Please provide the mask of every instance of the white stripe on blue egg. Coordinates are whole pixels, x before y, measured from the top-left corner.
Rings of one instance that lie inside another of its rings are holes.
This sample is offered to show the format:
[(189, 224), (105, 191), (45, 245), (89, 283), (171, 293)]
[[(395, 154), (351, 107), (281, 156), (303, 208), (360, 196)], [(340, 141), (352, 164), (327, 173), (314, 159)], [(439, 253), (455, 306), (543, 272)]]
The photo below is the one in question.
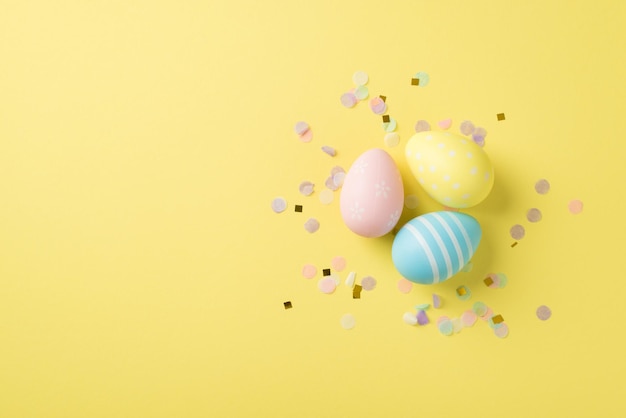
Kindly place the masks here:
[(395, 266), (403, 276), (412, 281), (425, 284), (438, 283), (451, 277), (462, 269), (471, 258), (480, 241), (482, 233), (478, 222), (471, 216), (461, 213), (441, 211), (420, 216), (410, 221), (399, 230), (395, 238), (392, 249), (392, 256)]

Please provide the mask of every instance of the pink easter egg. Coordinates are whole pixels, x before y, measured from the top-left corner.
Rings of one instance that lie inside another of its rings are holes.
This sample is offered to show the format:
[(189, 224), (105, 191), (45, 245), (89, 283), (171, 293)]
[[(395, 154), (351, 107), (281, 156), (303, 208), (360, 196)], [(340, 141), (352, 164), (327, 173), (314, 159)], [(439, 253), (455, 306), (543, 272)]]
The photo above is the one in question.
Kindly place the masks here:
[(391, 231), (397, 223), (401, 214), (404, 201), (404, 192), (402, 179), (399, 171), (393, 159), (386, 151), (377, 148), (366, 151), (358, 157), (348, 171), (344, 180), (340, 198), (340, 208), (343, 220), (347, 227), (356, 234), (366, 237), (380, 237)]

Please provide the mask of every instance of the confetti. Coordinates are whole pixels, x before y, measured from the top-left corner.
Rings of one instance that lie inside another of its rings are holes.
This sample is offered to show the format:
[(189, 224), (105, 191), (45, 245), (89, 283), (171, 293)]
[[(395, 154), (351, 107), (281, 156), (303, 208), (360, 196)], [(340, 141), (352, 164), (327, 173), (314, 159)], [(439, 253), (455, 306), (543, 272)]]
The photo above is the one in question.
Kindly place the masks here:
[(383, 95), (379, 95), (379, 99), (380, 97), (385, 103), (386, 101), (386, 96)]
[(509, 330), (507, 325), (503, 323), (502, 326), (499, 327), (494, 329), (494, 333), (497, 337), (501, 338), (505, 338), (508, 336)]
[(323, 152), (324, 152), (332, 157), (334, 157), (336, 154), (336, 150), (333, 148), (329, 146), (324, 146), (321, 148)]
[(369, 78), (368, 74), (363, 71), (357, 71), (353, 74), (352, 79), (353, 83), (357, 86), (362, 86), (368, 83), (369, 79)]
[(443, 322), (449, 320), (449, 317), (448, 317), (444, 315), (440, 316), (437, 320), (437, 326), (438, 326)]
[(331, 277), (327, 277), (320, 279), (318, 282), (318, 287), (321, 292), (326, 294), (330, 294), (334, 292), (336, 288), (336, 284), (335, 280)]
[(314, 191), (314, 186), (315, 186), (312, 182), (308, 181), (303, 181), (299, 186), (299, 191), (302, 195), (307, 196), (311, 195)]
[(472, 261), (470, 261), (466, 263), (461, 270), (463, 272), (471, 272), (473, 265)]
[(331, 269), (325, 268), (327, 269), (323, 269), (323, 276), (330, 276), (331, 274)]
[(281, 197), (274, 198), (271, 204), (272, 210), (276, 213), (280, 213), (286, 210), (287, 206), (287, 203), (285, 199)]
[(342, 186), (344, 182), (346, 175), (346, 173), (344, 172), (339, 172), (335, 174), (332, 177), (334, 185), (338, 188)]
[(300, 213), (304, 210), (303, 209), (302, 205), (295, 205), (294, 210), (296, 212)]
[(493, 273), (489, 273), (487, 277), (483, 280), (486, 286), (490, 287), (491, 288), (497, 288), (499, 285), (499, 279), (496, 274)]
[(391, 133), (387, 133), (384, 138), (384, 140), (385, 144), (389, 147), (394, 147), (398, 145), (400, 141), (400, 138), (398, 133), (392, 132)]
[(491, 317), (490, 321), (491, 320), (493, 324), (499, 324), (503, 322), (504, 320), (502, 316), (503, 315), (496, 315), (492, 317)]
[(505, 119), (505, 114), (503, 113), (499, 113), (495, 116), (497, 116), (497, 120), (500, 121), (506, 120)]
[(474, 142), (475, 143), (481, 147), (484, 147), (485, 144), (484, 137), (479, 135), (473, 134), (472, 137), (472, 139)]
[(291, 309), (292, 307), (292, 303), (289, 301), (287, 301), (283, 303), (284, 307), (284, 309)]
[(380, 115), (384, 114), (387, 109), (387, 107), (385, 101), (380, 97), (375, 97), (370, 100), (370, 108), (372, 112), (378, 115)]
[(419, 325), (425, 325), (429, 323), (430, 321), (425, 311), (420, 309), (417, 315), (417, 321)]
[(493, 316), (493, 312), (492, 308), (488, 307), (486, 313), (480, 317), (483, 321), (487, 321)]
[(377, 282), (374, 278), (370, 276), (365, 276), (361, 281), (361, 285), (364, 290), (369, 291), (373, 290), (376, 286)]
[(398, 290), (402, 293), (406, 294), (411, 292), (413, 286), (412, 282), (406, 279), (402, 278), (397, 283)]
[(355, 284), (353, 288), (353, 299), (360, 299), (361, 289), (362, 291), (362, 287), (361, 285)]
[(551, 310), (548, 306), (542, 305), (537, 308), (536, 312), (537, 318), (543, 321), (544, 321), (548, 320), (551, 316)]
[(331, 267), (336, 271), (340, 272), (344, 270), (346, 266), (346, 260), (345, 258), (340, 256), (335, 256), (331, 261)]
[(332, 168), (330, 174), (332, 176), (334, 176), (339, 173), (345, 173), (345, 170), (340, 166), (336, 166)]
[(463, 323), (462, 323), (460, 318), (453, 318), (451, 321), (453, 325), (454, 334), (455, 333), (460, 333), (463, 328)]
[(418, 120), (415, 125), (415, 132), (418, 133), (424, 131), (428, 131), (431, 129), (430, 125), (427, 121), (423, 120)]
[(338, 190), (339, 187), (336, 184), (334, 180), (334, 176), (330, 176), (325, 180), (325, 184), (326, 188), (332, 191), (334, 191)]
[(415, 306), (415, 308), (417, 311), (422, 310), (428, 310), (430, 308), (430, 304), (428, 303), (423, 303)]
[(353, 93), (347, 92), (349, 93), (345, 93), (340, 97), (340, 101), (343, 106), (347, 108), (351, 108), (355, 106), (357, 104), (358, 100), (354, 93)]
[(476, 314), (473, 311), (469, 310), (467, 311), (466, 311), (462, 314), (461, 319), (462, 322), (465, 327), (470, 327), (474, 325), (478, 318)]
[(355, 284), (356, 273), (354, 272), (350, 272), (347, 277), (345, 281), (345, 285), (352, 288)]
[(403, 320), (406, 324), (411, 325), (416, 325), (418, 322), (416, 315), (410, 312), (407, 312), (403, 314)]
[(350, 330), (354, 328), (356, 324), (356, 320), (354, 316), (353, 315), (348, 313), (349, 314), (344, 314), (341, 318), (340, 323), (343, 329)]
[(313, 265), (309, 264), (305, 264), (302, 270), (302, 273), (303, 277), (307, 279), (311, 279), (316, 276), (317, 272), (317, 268)]
[(472, 310), (476, 315), (481, 317), (487, 313), (488, 309), (488, 307), (482, 302), (475, 302), (472, 307)]
[(333, 279), (337, 287), (338, 286), (342, 283), (341, 282), (338, 275), (334, 274), (332, 274), (328, 276), (328, 277)]
[(389, 115), (382, 115), (383, 124), (384, 123), (389, 123), (390, 121), (391, 120)]
[(405, 206), (409, 209), (414, 209), (418, 207), (419, 202), (417, 196), (411, 194), (406, 196), (405, 195), (405, 200), (404, 202)]
[(315, 231), (319, 230), (320, 225), (318, 221), (314, 218), (310, 218), (305, 222), (304, 227), (307, 232), (312, 233), (317, 232)]
[(466, 120), (467, 121), (463, 121), (460, 125), (460, 132), (464, 135), (468, 136), (473, 134), (475, 130), (475, 128), (474, 124), (470, 121)]
[(582, 212), (583, 208), (583, 202), (579, 200), (575, 199), (569, 202), (568, 207), (570, 213), (573, 214), (578, 214)]
[(487, 135), (487, 131), (483, 128), (481, 127), (476, 127), (473, 133), (473, 135), (481, 137), (484, 139)]
[(457, 287), (456, 292), (458, 298), (463, 301), (468, 300), (471, 296), (471, 292), (469, 288), (464, 285)]
[(306, 132), (299, 136), (299, 138), (301, 141), (306, 143), (311, 142), (313, 134), (311, 129), (310, 129), (306, 131)]
[(542, 219), (542, 214), (540, 210), (536, 208), (533, 208), (529, 209), (526, 216), (528, 221), (533, 223), (538, 222)]
[(390, 118), (390, 121), (382, 124), (384, 131), (389, 133), (395, 131), (397, 127), (397, 123), (395, 119), (394, 118)]
[(320, 192), (319, 197), (321, 203), (327, 205), (333, 202), (334, 198), (333, 190), (325, 189)]
[(297, 122), (294, 128), (295, 133), (300, 136), (301, 135), (307, 132), (310, 128), (310, 127), (307, 122), (302, 121), (298, 121), (300, 122)]
[(515, 242), (511, 244), (511, 246), (512, 248), (516, 246), (517, 246), (518, 242)]
[(367, 87), (365, 86), (358, 86), (355, 90), (354, 94), (357, 99), (360, 100), (365, 100), (369, 95), (369, 91)]
[(505, 288), (508, 283), (508, 277), (503, 273), (497, 273), (498, 284), (498, 288)]
[(535, 189), (537, 193), (542, 194), (542, 195), (548, 193), (550, 186), (549, 182), (545, 179), (540, 179), (542, 180), (537, 181), (535, 185)]
[(411, 85), (416, 86), (420, 85), (419, 84), (419, 79), (417, 78), (412, 78), (411, 81)]
[(512, 227), (511, 226), (510, 233), (511, 237), (516, 240), (521, 240), (525, 235), (525, 230), (523, 226), (518, 224), (517, 224)]
[(450, 128), (452, 124), (452, 119), (446, 119), (441, 121), (440, 122), (439, 120), (438, 125), (441, 129), (446, 130)]
[(432, 295), (433, 302), (433, 306), (436, 310), (437, 309), (441, 307), (441, 299), (439, 295), (435, 294)]
[(441, 334), (448, 336), (452, 335), (454, 331), (454, 327), (453, 322), (448, 319), (446, 319), (439, 323), (438, 328)]
[(419, 81), (419, 85), (420, 87), (424, 87), (428, 85), (430, 79), (428, 74), (424, 72), (419, 72), (415, 74), (414, 78), (418, 79)]

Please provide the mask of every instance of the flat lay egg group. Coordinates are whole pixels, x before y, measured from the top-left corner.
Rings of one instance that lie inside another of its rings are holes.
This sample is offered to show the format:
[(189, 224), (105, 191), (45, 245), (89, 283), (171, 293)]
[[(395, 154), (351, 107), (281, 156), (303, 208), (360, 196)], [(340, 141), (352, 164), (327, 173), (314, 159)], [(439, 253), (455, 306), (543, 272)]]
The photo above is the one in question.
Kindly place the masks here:
[[(391, 233), (395, 234), (389, 253), (380, 256), (389, 257), (398, 273), (403, 277), (398, 283), (398, 289), (403, 293), (409, 293), (413, 285), (434, 285), (450, 279), (462, 271), (471, 271), (472, 258), (479, 249), (483, 233), (479, 220), (459, 210), (477, 206), (488, 197), (496, 180), (493, 164), (484, 149), (486, 130), (476, 126), (470, 121), (463, 121), (459, 128), (461, 135), (446, 131), (452, 124), (452, 119), (447, 119), (436, 124), (443, 130), (433, 130), (427, 121), (419, 120), (415, 125), (415, 133), (406, 143), (404, 150), (405, 161), (413, 178), (403, 180), (397, 164), (391, 155), (381, 148), (367, 149), (355, 159), (347, 171), (337, 166), (333, 168), (319, 197), (322, 204), (330, 204), (334, 199), (334, 192), (340, 190), (339, 205), (341, 219), (349, 231), (367, 239), (375, 239)], [(497, 336), (504, 339), (510, 330), (501, 315), (497, 315), (482, 302), (476, 302), (473, 307), (458, 318), (439, 317), (436, 323), (442, 335), (451, 335), (474, 324), (478, 317), (487, 322)], [(405, 194), (405, 182), (417, 183), (426, 194), (445, 209), (420, 215), (399, 226), (404, 206), (411, 209), (417, 205), (415, 196)], [(387, 114), (386, 97), (381, 95), (370, 99), (370, 110), (377, 115), (382, 115), (385, 145), (395, 148), (400, 142), (396, 120)], [(368, 75), (360, 70), (352, 78), (356, 87), (341, 95), (340, 102), (345, 108), (352, 108), (369, 97)], [(333, 269), (323, 269), (324, 274), (318, 282), (318, 290), (331, 295), (341, 283), (338, 274), (346, 265), (344, 257), (336, 256), (333, 260)], [(353, 298), (360, 299), (362, 290), (372, 291), (376, 284), (376, 279), (365, 275), (360, 284), (355, 282), (355, 271), (350, 271), (344, 284), (352, 289)], [(416, 306), (416, 313), (405, 312), (402, 318), (409, 325), (425, 325), (430, 322), (426, 313), (431, 304), (424, 303)], [(505, 287), (508, 278), (502, 273), (487, 273), (483, 282), (488, 288), (499, 289)], [(295, 131), (302, 143), (310, 143), (314, 137), (308, 123), (302, 121), (295, 124)], [(428, 74), (419, 71), (411, 80), (411, 86), (425, 87), (430, 81)], [(354, 316), (348, 313), (341, 317), (340, 324), (344, 329), (351, 329), (357, 324)], [(273, 199), (272, 208), (277, 214), (285, 211), (288, 205), (283, 197)], [(303, 181), (298, 188), (304, 197), (313, 194), (315, 186), (311, 181)], [(461, 301), (471, 298), (471, 289), (463, 285), (456, 288), (456, 295)], [(303, 226), (307, 232), (314, 233), (321, 227), (317, 219), (309, 218)], [(517, 224), (511, 228), (510, 235), (515, 240), (521, 240), (525, 233), (524, 226)], [(551, 310), (542, 304), (537, 310), (536, 316), (544, 322), (551, 316)], [(301, 270), (306, 279), (313, 279), (318, 272), (315, 266), (308, 264)], [(543, 178), (534, 185), (538, 194), (546, 194), (550, 184)], [(529, 222), (538, 222), (542, 216), (538, 208), (528, 210), (527, 218)], [(582, 202), (573, 199), (569, 204), (570, 213), (575, 214), (582, 212)], [(337, 154), (334, 148), (325, 145), (320, 148), (332, 158)], [(440, 295), (433, 294), (433, 308), (438, 309), (441, 305)], [(284, 303), (285, 309), (292, 309), (294, 305), (290, 300)], [(503, 121), (506, 117), (500, 112), (496, 120)], [(296, 205), (295, 212), (302, 212), (302, 206)]]

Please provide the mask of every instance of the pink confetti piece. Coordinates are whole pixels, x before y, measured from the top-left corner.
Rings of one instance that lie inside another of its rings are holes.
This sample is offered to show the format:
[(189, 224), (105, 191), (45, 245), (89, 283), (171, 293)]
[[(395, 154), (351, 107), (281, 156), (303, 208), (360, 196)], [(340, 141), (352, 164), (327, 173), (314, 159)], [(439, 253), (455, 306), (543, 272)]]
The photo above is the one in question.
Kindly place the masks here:
[(452, 119), (446, 119), (438, 122), (438, 125), (441, 129), (446, 130), (450, 128), (452, 124)]
[(406, 279), (403, 278), (398, 281), (397, 285), (398, 289), (401, 293), (407, 294), (408, 293), (412, 290), (413, 284), (412, 282)]
[(577, 199), (575, 199), (570, 201), (568, 205), (568, 209), (571, 214), (579, 214), (582, 212), (583, 208), (583, 202)]

